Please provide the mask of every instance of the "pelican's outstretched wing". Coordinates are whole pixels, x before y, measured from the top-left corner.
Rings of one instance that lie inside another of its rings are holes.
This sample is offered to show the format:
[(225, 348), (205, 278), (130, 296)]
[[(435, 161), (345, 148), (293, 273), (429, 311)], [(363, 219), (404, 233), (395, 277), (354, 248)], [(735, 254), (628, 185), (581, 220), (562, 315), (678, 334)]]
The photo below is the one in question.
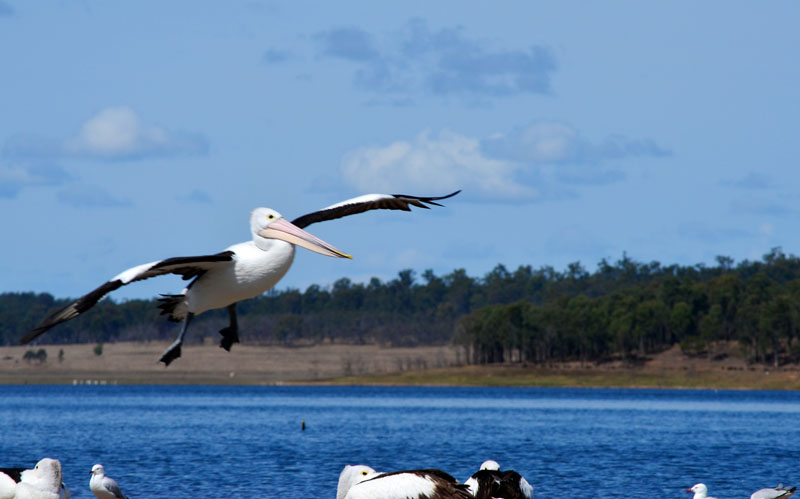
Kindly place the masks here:
[(28, 343), (49, 329), (56, 325), (71, 319), (88, 310), (107, 294), (129, 283), (167, 274), (175, 274), (180, 275), (186, 280), (196, 277), (215, 267), (232, 261), (234, 257), (234, 251), (225, 251), (212, 255), (185, 257), (176, 257), (140, 265), (126, 270), (94, 290), (48, 316), (34, 329), (20, 339), (21, 344)]
[(383, 209), (411, 211), (410, 206), (429, 209), (426, 204), (443, 206), (435, 201), (451, 198), (462, 191), (458, 190), (448, 195), (436, 197), (423, 197), (398, 194), (394, 195), (384, 194), (369, 194), (346, 200), (323, 209), (300, 217), (291, 222), (302, 229), (315, 223), (339, 218), (372, 210)]

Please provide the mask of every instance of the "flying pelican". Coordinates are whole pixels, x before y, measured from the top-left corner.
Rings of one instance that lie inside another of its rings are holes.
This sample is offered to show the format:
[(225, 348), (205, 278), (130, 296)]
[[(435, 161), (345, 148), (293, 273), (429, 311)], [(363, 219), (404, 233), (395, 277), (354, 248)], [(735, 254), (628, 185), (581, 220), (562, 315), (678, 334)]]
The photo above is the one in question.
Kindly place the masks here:
[(90, 472), (92, 476), (90, 480), (90, 489), (95, 496), (99, 499), (126, 499), (119, 486), (115, 480), (105, 475), (104, 468), (101, 464), (95, 464), (92, 468)]
[(763, 488), (751, 494), (750, 499), (786, 499), (793, 495), (797, 488), (798, 487), (785, 487), (780, 483), (776, 488)]
[(703, 483), (699, 483), (686, 490), (687, 493), (694, 493), (693, 499), (718, 499), (707, 495), (708, 491), (707, 486)]
[(440, 470), (434, 469), (411, 470), (380, 473), (366, 466), (346, 466), (340, 475), (339, 485), (337, 491), (337, 499), (473, 499), (466, 485), (458, 483), (452, 476)]
[(239, 301), (257, 296), (270, 289), (285, 275), (292, 263), (296, 245), (327, 256), (342, 258), (353, 258), (302, 229), (309, 225), (377, 209), (412, 211), (411, 206), (428, 209), (430, 205), (443, 206), (436, 202), (457, 195), (460, 190), (444, 196), (426, 197), (402, 195), (372, 194), (356, 197), (289, 221), (276, 211), (268, 208), (257, 208), (252, 211), (250, 221), (252, 240), (230, 246), (224, 251), (211, 255), (170, 258), (137, 266), (126, 270), (99, 287), (45, 318), (38, 326), (20, 339), (20, 343), (28, 343), (52, 327), (75, 317), (91, 308), (105, 295), (127, 284), (165, 274), (179, 274), (185, 280), (193, 279), (179, 295), (163, 295), (159, 308), (174, 322), (184, 321), (178, 337), (165, 351), (159, 360), (166, 365), (181, 356), (181, 347), (188, 327), (194, 316), (209, 310), (227, 307), (229, 315), (229, 326), (219, 331), (222, 336), (220, 346), (229, 351), (233, 343), (239, 342), (235, 304)]
[(534, 489), (520, 474), (513, 470), (501, 471), (498, 462), (491, 460), (483, 462), (480, 469), (464, 482), (468, 487), (471, 494), (477, 499), (501, 498), (506, 499), (532, 499), (534, 495)]

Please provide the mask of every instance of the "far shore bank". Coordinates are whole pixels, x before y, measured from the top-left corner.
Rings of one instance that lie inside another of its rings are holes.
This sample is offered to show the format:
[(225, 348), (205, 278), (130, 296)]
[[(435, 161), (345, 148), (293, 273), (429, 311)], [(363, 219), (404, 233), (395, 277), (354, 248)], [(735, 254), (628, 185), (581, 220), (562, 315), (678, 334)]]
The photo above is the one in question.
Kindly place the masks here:
[(524, 368), (511, 365), (495, 366), (468, 366), (373, 376), (348, 376), (312, 384), (382, 386), (462, 386), (487, 387), (611, 388), (702, 389), (771, 390), (800, 390), (800, 380), (797, 372), (793, 372), (758, 369), (754, 372), (739, 372), (733, 373), (710, 370), (684, 371), (663, 370), (657, 371), (640, 368), (619, 369), (614, 371), (564, 368)]
[[(617, 361), (600, 364), (571, 362), (543, 366), (517, 363), (485, 366), (463, 365), (463, 351), (449, 346), (405, 348), (385, 348), (374, 345), (345, 345), (329, 344), (295, 348), (266, 346), (236, 345), (229, 354), (212, 344), (184, 346), (183, 355), (167, 368), (157, 361), (168, 343), (106, 343), (98, 356), (94, 344), (0, 347), (0, 384), (145, 384), (272, 385), (276, 384), (462, 386), (652, 388), (800, 390), (800, 366), (790, 365), (775, 368), (764, 365), (752, 365), (735, 355), (734, 347), (729, 348), (731, 355), (715, 355), (717, 359), (685, 357), (677, 347), (632, 365)], [(45, 362), (24, 360), (25, 352), (44, 349), (47, 355)]]

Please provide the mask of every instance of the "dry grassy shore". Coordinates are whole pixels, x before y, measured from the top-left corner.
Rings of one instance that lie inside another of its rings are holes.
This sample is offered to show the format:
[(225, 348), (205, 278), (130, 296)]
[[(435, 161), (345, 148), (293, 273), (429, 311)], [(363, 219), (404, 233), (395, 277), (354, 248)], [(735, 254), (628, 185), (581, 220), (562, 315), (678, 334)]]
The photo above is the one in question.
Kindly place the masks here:
[[(213, 344), (183, 346), (182, 356), (167, 367), (157, 361), (169, 343), (104, 343), (101, 355), (95, 354), (95, 344), (0, 347), (0, 384), (65, 384), (80, 383), (133, 384), (227, 384), (248, 385), (319, 381), (345, 376), (371, 373), (382, 374), (455, 365), (457, 352), (449, 347), (381, 348), (376, 346), (328, 345), (294, 348), (235, 344), (230, 353)], [(42, 347), (47, 353), (47, 362), (26, 361), (23, 357), (28, 350), (38, 351)]]
[[(0, 384), (199, 384), (266, 385), (286, 383), (307, 384), (498, 386), (708, 388), (800, 390), (800, 367), (792, 365), (777, 368), (761, 365), (750, 365), (738, 355), (735, 345), (721, 346), (710, 356), (717, 359), (687, 357), (676, 347), (634, 366), (617, 361), (599, 364), (562, 363), (544, 366), (514, 364), (489, 366), (459, 366), (464, 354), (451, 347), (386, 348), (370, 345), (322, 345), (295, 348), (236, 345), (229, 354), (212, 344), (184, 346), (182, 357), (167, 368), (157, 362), (167, 343), (118, 343), (104, 345), (101, 356), (94, 352), (95, 345), (43, 345), (32, 349), (44, 348), (47, 353), (46, 363), (27, 362), (23, 357), (28, 348), (22, 346), (0, 347)], [(65, 352), (59, 361), (59, 350)]]

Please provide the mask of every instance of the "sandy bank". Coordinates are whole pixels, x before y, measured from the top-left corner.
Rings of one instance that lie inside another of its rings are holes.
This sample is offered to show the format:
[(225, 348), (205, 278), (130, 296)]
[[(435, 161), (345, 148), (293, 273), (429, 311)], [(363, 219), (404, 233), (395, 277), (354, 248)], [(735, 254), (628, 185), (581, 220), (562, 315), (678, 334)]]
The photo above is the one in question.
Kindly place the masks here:
[[(229, 353), (212, 344), (183, 346), (182, 356), (167, 367), (157, 361), (169, 343), (116, 343), (103, 345), (102, 356), (94, 353), (95, 344), (73, 345), (44, 345), (33, 347), (34, 352), (42, 348), (48, 353), (45, 363), (29, 362), (23, 359), (28, 346), (0, 347), (0, 384), (67, 383), (98, 382), (128, 384), (270, 384), (294, 381), (314, 381), (344, 376), (371, 373), (382, 374), (449, 366), (456, 363), (457, 351), (450, 347), (384, 348), (372, 345), (321, 345), (295, 348), (235, 345)], [(58, 355), (62, 349), (64, 353), (61, 361)]]
[[(228, 384), (247, 385), (293, 383), (413, 385), (623, 387), (778, 389), (800, 390), (800, 366), (792, 364), (775, 368), (764, 365), (751, 365), (738, 355), (736, 344), (724, 345), (707, 357), (690, 357), (683, 355), (677, 346), (634, 365), (618, 361), (599, 364), (570, 362), (542, 366), (519, 364), (483, 366), (462, 366), (463, 352), (452, 347), (383, 348), (375, 345), (319, 345), (297, 348), (236, 345), (229, 354), (214, 344), (185, 346), (181, 357), (167, 368), (157, 361), (168, 343), (118, 343), (104, 345), (102, 355), (94, 354), (95, 345), (48, 345), (33, 347), (34, 352), (43, 347), (47, 353), (47, 362), (26, 362), (23, 357), (28, 346), (0, 347), (0, 384), (70, 384), (74, 383), (137, 384)], [(64, 357), (58, 360), (61, 349)]]

